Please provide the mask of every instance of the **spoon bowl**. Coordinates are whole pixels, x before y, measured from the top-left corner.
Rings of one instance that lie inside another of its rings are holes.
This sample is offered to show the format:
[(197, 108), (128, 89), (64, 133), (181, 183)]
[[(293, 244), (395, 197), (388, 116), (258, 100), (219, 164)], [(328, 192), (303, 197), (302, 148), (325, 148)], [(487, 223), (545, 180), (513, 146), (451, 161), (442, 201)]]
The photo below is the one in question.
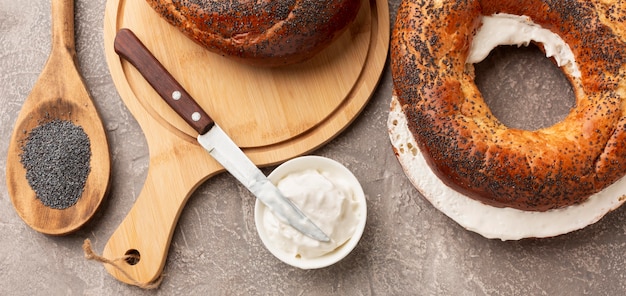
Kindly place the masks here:
[[(97, 110), (78, 70), (74, 39), (74, 0), (52, 0), (52, 41), (51, 52), (42, 72), (18, 114), (9, 145), (6, 170), (7, 186), (12, 203), (18, 214), (30, 227), (39, 232), (52, 235), (64, 235), (75, 231), (90, 219), (99, 207), (107, 192), (110, 174), (110, 159), (106, 134)], [(88, 174), (77, 202), (69, 207), (58, 209), (43, 204), (30, 184), (26, 176), (27, 170), (22, 163), (24, 148), (34, 128), (56, 121), (70, 122), (82, 128), (89, 141), (90, 153)]]

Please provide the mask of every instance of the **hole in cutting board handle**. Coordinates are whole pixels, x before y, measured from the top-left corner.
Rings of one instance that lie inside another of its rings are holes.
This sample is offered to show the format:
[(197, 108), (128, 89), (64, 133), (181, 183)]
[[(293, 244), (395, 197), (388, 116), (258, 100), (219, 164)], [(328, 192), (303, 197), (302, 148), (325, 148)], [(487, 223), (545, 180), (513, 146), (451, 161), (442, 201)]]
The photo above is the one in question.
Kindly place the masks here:
[(139, 251), (135, 249), (130, 249), (132, 250), (128, 250), (125, 254), (126, 258), (125, 261), (130, 265), (135, 265), (139, 263), (140, 259), (140, 255)]

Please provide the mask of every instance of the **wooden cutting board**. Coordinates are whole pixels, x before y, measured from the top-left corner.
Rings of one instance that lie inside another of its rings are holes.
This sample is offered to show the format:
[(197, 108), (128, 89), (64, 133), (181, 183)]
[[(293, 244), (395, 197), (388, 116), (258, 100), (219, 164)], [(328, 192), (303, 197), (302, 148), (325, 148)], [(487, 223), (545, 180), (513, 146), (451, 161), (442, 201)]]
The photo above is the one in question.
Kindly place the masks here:
[(122, 28), (130, 28), (209, 114), (258, 166), (272, 165), (309, 152), (329, 141), (347, 127), (365, 106), (377, 85), (387, 57), (390, 29), (388, 4), (386, 0), (365, 0), (354, 24), (333, 44), (311, 60), (297, 65), (277, 68), (261, 68), (244, 65), (210, 52), (190, 40), (158, 15), (142, 0), (109, 0), (106, 5), (104, 34), (106, 58), (115, 84), (124, 102), (143, 130), (149, 147), (150, 159), (147, 177), (143, 188), (131, 210), (109, 240), (103, 252), (104, 257), (112, 259), (131, 254), (140, 255), (139, 261), (131, 265), (123, 260), (117, 269), (107, 264), (107, 270), (118, 280), (129, 283), (147, 284), (158, 279), (164, 267), (171, 238), (179, 216), (189, 196), (203, 181), (224, 170), (195, 140), (196, 134), (158, 95), (132, 66), (118, 57), (112, 48), (116, 32)]

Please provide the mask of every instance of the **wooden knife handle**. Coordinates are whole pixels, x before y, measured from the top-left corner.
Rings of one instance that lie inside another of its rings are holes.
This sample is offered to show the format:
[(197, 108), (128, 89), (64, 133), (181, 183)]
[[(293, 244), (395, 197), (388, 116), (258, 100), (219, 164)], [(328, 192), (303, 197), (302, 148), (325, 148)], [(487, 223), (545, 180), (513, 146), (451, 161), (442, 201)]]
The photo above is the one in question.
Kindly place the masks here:
[(117, 54), (131, 63), (172, 109), (200, 134), (205, 134), (214, 124), (213, 119), (207, 114), (178, 82), (153, 55), (131, 30), (123, 28), (117, 32), (114, 42), (114, 49)]

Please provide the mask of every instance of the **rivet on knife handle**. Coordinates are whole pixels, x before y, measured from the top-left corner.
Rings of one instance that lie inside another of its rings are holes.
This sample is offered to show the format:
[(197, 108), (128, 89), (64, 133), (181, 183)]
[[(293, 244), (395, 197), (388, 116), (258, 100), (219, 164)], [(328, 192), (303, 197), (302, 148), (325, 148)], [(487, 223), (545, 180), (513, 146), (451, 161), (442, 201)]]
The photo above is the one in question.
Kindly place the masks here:
[(114, 43), (114, 49), (116, 53), (128, 61), (141, 72), (146, 80), (169, 105), (177, 113), (192, 127), (200, 134), (206, 133), (214, 124), (213, 119), (207, 114), (202, 109), (197, 103), (177, 81), (166, 71), (164, 67), (140, 41), (133, 32), (127, 29), (121, 29), (117, 34)]

